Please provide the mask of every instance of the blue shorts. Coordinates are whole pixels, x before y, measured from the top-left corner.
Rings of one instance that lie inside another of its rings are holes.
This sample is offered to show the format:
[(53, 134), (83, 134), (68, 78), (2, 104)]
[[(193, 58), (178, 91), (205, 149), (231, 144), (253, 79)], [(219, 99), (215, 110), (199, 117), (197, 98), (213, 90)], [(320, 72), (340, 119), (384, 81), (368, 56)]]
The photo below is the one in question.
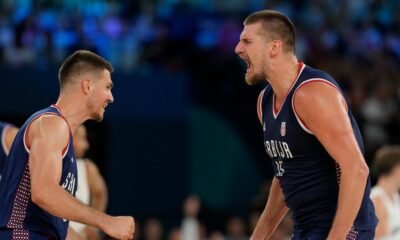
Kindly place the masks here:
[[(319, 229), (311, 229), (313, 230), (305, 231), (299, 231), (295, 230), (292, 237), (292, 240), (326, 240), (329, 233), (330, 232), (325, 230)], [(346, 238), (346, 240), (373, 240), (375, 236), (375, 229), (371, 230), (359, 230), (357, 231), (353, 229), (349, 233)]]
[(26, 230), (10, 230), (0, 229), (0, 239), (3, 240), (52, 240), (52, 239), (37, 233), (28, 231)]

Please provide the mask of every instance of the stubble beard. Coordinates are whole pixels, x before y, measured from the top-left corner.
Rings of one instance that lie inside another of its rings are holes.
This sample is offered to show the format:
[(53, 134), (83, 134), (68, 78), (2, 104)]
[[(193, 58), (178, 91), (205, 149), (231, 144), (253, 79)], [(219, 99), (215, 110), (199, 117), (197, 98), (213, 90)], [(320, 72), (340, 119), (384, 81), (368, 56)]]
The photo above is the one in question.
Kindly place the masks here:
[(245, 74), (245, 82), (250, 86), (254, 85), (261, 82), (265, 80), (266, 78), (265, 74), (264, 74), (258, 73), (260, 74), (255, 74), (251, 76), (250, 76), (247, 74)]
[(91, 115), (91, 119), (97, 122), (101, 122), (103, 120), (104, 116), (104, 112), (100, 111), (102, 110), (100, 109), (96, 111), (94, 111), (95, 105), (96, 104), (89, 103), (89, 108), (93, 110), (92, 114)]

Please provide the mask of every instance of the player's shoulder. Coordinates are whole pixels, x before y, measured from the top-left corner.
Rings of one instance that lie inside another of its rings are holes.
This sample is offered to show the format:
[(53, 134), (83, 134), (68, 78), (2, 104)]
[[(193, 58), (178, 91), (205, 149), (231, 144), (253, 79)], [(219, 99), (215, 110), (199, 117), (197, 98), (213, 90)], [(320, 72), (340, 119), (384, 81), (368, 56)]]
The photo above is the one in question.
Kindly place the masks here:
[(65, 119), (62, 117), (58, 115), (52, 114), (44, 114), (39, 116), (30, 123), (30, 125), (29, 129), (32, 129), (32, 131), (36, 131), (45, 133), (49, 133), (57, 135), (60, 135), (69, 134), (70, 130), (69, 131), (69, 126)]
[(330, 80), (334, 78), (330, 75), (330, 74), (323, 70), (312, 67), (308, 65), (306, 65), (302, 73), (303, 78), (305, 79), (320, 78)]
[[(324, 91), (331, 91), (332, 89), (339, 90), (338, 85), (333, 77), (325, 71), (318, 69), (312, 67), (307, 65), (304, 69), (299, 82), (295, 88), (295, 96), (304, 95), (305, 98), (314, 96), (323, 95), (327, 92)], [(335, 93), (340, 93), (340, 91), (335, 91)]]

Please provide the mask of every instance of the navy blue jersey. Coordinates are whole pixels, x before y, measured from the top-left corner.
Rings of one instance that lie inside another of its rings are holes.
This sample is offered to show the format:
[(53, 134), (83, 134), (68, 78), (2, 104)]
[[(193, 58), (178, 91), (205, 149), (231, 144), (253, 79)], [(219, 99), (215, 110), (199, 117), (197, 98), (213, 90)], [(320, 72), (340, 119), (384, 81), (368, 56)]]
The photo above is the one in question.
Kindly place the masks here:
[(0, 122), (0, 135), (1, 139), (0, 154), (0, 181), (2, 173), (8, 153), (9, 150), (6, 145), (5, 140), (7, 129), (10, 125), (10, 124), (2, 122)]
[[(65, 239), (67, 233), (68, 221), (54, 216), (42, 209), (31, 201), (31, 191), (29, 165), (29, 148), (25, 141), (25, 137), (26, 131), (32, 121), (45, 114), (49, 115), (51, 114), (63, 117), (55, 105), (52, 106), (35, 113), (28, 119), (17, 134), (9, 154), (3, 173), (2, 181), (0, 181), (0, 229), (12, 230), (15, 237), (20, 236), (28, 236), (32, 232), (38, 233), (52, 239)], [(62, 173), (59, 185), (74, 196), (77, 188), (77, 171), (76, 158), (74, 153), (71, 132), (69, 142), (63, 152), (62, 167)]]
[[(272, 162), (275, 175), (278, 179), (285, 197), (286, 204), (291, 210), (295, 229), (310, 229), (315, 228), (330, 229), (336, 212), (340, 182), (340, 167), (313, 134), (301, 121), (297, 116), (293, 104), (293, 97), (297, 89), (304, 84), (314, 81), (321, 81), (336, 88), (343, 94), (335, 80), (328, 74), (300, 63), (299, 73), (280, 109), (277, 113), (274, 108), (275, 96), (271, 86), (267, 86), (261, 94), (261, 108), (265, 150)], [(354, 228), (360, 230), (371, 229), (375, 228), (377, 221), (370, 195), (370, 179), (368, 178), (360, 210), (354, 223)], [(362, 137), (352, 114), (349, 108), (348, 115), (353, 127), (353, 131), (362, 153), (364, 151)]]

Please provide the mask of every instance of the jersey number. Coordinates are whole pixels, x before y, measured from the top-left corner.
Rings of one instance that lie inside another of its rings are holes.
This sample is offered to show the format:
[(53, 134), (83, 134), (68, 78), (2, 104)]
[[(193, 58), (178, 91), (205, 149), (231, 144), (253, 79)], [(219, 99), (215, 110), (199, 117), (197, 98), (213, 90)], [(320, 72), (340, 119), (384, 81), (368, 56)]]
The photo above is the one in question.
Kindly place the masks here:
[(283, 176), (283, 174), (285, 171), (282, 166), (283, 162), (284, 161), (275, 161), (277, 172), (277, 176), (279, 177)]

